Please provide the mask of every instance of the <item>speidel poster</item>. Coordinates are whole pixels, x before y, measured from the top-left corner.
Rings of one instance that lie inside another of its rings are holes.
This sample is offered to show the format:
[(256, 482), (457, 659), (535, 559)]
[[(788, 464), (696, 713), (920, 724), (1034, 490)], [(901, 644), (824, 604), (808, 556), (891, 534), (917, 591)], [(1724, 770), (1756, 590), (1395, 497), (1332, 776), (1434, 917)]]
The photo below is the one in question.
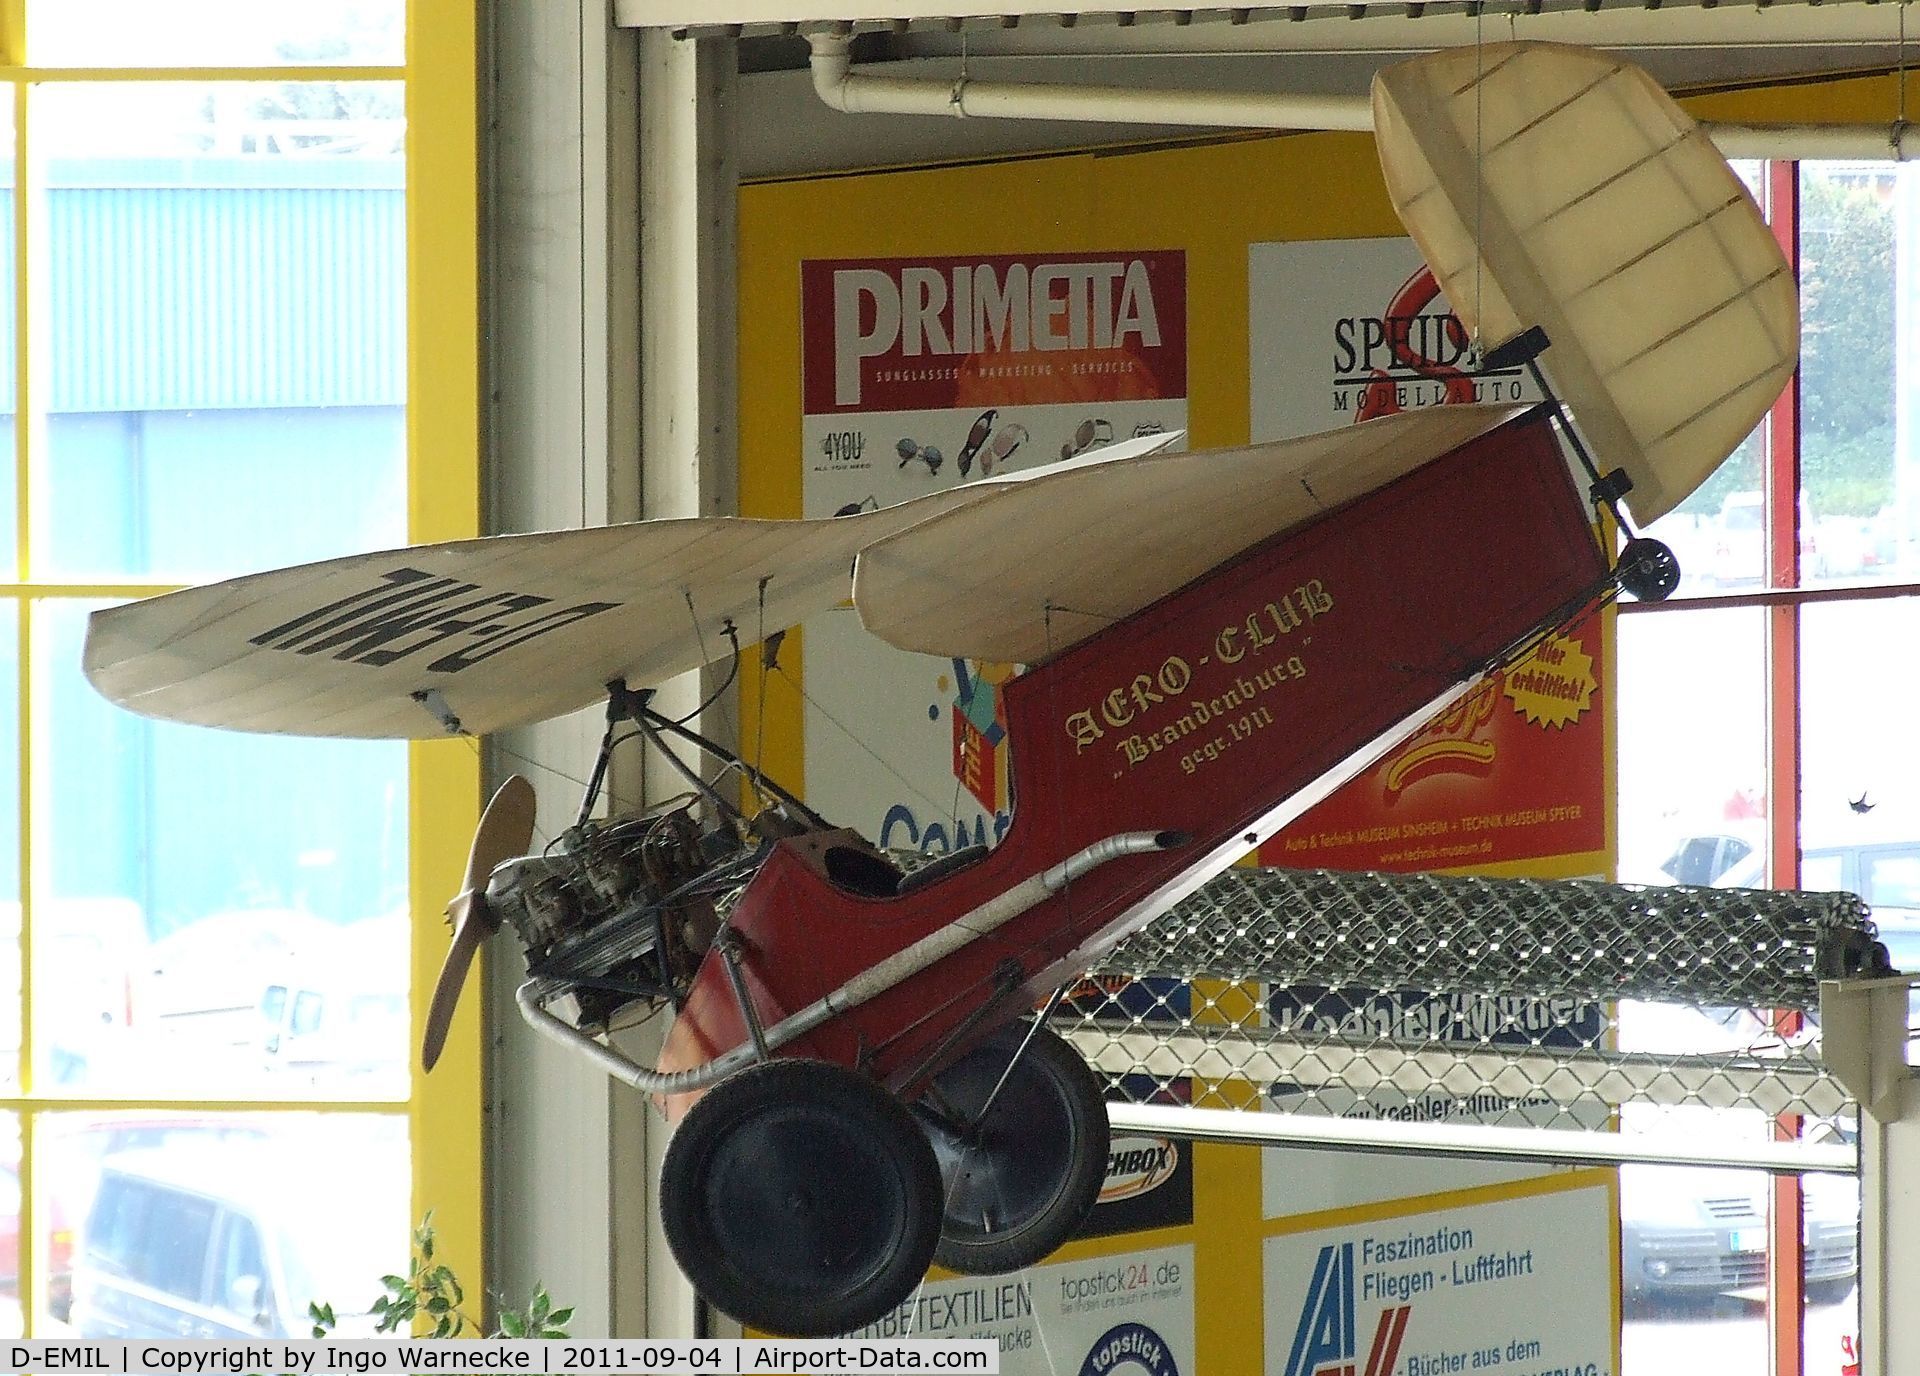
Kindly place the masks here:
[(1192, 1245), (1175, 1245), (1043, 1265), (1002, 1276), (953, 1278), (929, 1281), (906, 1302), (874, 1324), (847, 1336), (864, 1339), (986, 1338), (999, 1343), (1003, 1376), (1195, 1376), (1195, 1335)]
[[(802, 506), (808, 518), (888, 506), (921, 495), (1086, 454), (1119, 440), (1186, 429), (1186, 272), (1183, 252), (1116, 249), (1110, 252), (805, 261), (801, 266), (803, 351)], [(825, 814), (886, 846), (938, 853), (1000, 838), (1012, 818), (1001, 686), (1016, 672), (1012, 665), (904, 654), (863, 633), (849, 608), (804, 623), (808, 800)], [(990, 565), (997, 553), (987, 546), (972, 556)]]
[[(1605, 676), (1600, 622), (1591, 616), (1546, 638), (1527, 659), (1493, 676), (1408, 741), (1260, 848), (1263, 863), (1302, 868), (1407, 871), (1446, 870), (1554, 856), (1589, 854), (1604, 850)], [(1468, 338), (1409, 240), (1396, 238), (1251, 245), (1248, 253), (1252, 437), (1258, 441), (1312, 433), (1399, 411), (1472, 402), (1524, 405), (1540, 399), (1538, 389), (1519, 370), (1473, 373)]]
[(1488, 1372), (1495, 1376), (1614, 1376), (1617, 1335), (1610, 1296), (1614, 1290), (1612, 1197), (1605, 1182), (1271, 1236), (1264, 1241), (1265, 1371), (1268, 1376), (1449, 1376)]

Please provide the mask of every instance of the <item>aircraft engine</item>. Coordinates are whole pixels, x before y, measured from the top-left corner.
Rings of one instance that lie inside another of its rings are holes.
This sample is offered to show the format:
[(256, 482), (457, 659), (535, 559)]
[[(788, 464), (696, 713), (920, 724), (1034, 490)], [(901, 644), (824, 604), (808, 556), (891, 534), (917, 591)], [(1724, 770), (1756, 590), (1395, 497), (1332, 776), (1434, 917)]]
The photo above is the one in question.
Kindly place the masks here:
[(569, 984), (579, 1005), (578, 1027), (593, 1032), (620, 1025), (621, 1014), (637, 1003), (677, 995), (692, 977), (749, 872), (729, 880), (730, 862), (746, 852), (729, 828), (703, 832), (693, 817), (691, 799), (640, 816), (590, 821), (567, 830), (546, 853), (509, 862), (494, 870), (486, 889), (487, 906), (522, 939), (532, 976)]

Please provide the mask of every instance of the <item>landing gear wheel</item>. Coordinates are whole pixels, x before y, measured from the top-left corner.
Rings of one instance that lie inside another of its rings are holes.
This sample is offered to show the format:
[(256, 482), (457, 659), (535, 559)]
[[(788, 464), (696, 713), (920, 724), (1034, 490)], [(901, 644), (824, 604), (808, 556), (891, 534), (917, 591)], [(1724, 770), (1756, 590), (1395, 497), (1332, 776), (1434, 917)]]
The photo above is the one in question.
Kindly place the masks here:
[(944, 1184), (945, 1215), (934, 1259), (947, 1268), (967, 1274), (998, 1274), (1027, 1267), (1054, 1251), (1089, 1214), (1104, 1180), (1109, 1148), (1109, 1123), (1097, 1078), (1077, 1051), (1045, 1027), (1035, 1033), (983, 1120), (975, 1122), (1029, 1028), (1018, 1023), (1001, 1031), (937, 1076), (913, 1111), (931, 1139)]
[(907, 1298), (923, 1278), (940, 1232), (940, 1177), (934, 1154), (912, 1114), (880, 1086), (858, 1073), (826, 1062), (780, 1059), (749, 1067), (723, 1080), (689, 1111), (669, 1144), (661, 1172), (661, 1217), (672, 1252), (695, 1287), (713, 1304), (751, 1327), (791, 1337), (832, 1336), (873, 1322)]
[(1666, 600), (1678, 587), (1681, 570), (1675, 555), (1665, 543), (1655, 539), (1640, 537), (1629, 541), (1622, 550), (1617, 567), (1620, 586), (1639, 602), (1658, 602)]

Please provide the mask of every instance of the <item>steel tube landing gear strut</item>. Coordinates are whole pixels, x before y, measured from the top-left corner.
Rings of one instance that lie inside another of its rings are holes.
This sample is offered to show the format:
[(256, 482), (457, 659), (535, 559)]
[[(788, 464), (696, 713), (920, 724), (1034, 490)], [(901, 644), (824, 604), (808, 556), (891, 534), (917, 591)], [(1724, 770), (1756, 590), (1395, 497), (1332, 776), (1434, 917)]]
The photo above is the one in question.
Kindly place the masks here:
[(996, 1274), (1021, 1269), (1049, 1255), (1077, 1228), (1093, 1207), (1105, 1175), (1109, 1143), (1108, 1119), (1097, 1078), (1077, 1051), (1044, 1026), (1033, 1030), (1018, 1022), (999, 1031), (940, 1074), (912, 1109), (931, 1140), (944, 1185), (944, 1216), (935, 1261), (966, 1274)]

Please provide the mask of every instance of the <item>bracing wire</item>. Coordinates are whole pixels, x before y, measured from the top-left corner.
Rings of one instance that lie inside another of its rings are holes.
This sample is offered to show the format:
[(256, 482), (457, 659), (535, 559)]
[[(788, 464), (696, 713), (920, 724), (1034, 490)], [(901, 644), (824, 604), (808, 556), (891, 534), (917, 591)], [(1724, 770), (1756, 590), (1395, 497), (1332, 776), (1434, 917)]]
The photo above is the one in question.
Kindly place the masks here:
[(787, 672), (784, 667), (776, 664), (772, 669), (811, 707), (914, 796), (929, 806), (935, 815), (939, 814), (942, 804), (918, 788), (911, 780), (871, 747), (851, 728), (834, 715), (804, 688), (800, 681)]
[(756, 703), (756, 740), (752, 769), (748, 777), (760, 806), (765, 806), (765, 797), (761, 784), (764, 768), (765, 731), (767, 710), (768, 654), (766, 648), (766, 592), (771, 576), (764, 576), (759, 580), (757, 592), (757, 644), (762, 646)]
[[(1484, 365), (1483, 337), (1484, 313), (1484, 209), (1485, 175), (1475, 175), (1474, 272), (1474, 324), (1470, 341), (1474, 372), (1479, 373)], [(1477, 174), (1484, 168), (1484, 91), (1485, 85), (1484, 38), (1484, 3), (1474, 8), (1476, 69), (1474, 126), (1475, 162)]]

